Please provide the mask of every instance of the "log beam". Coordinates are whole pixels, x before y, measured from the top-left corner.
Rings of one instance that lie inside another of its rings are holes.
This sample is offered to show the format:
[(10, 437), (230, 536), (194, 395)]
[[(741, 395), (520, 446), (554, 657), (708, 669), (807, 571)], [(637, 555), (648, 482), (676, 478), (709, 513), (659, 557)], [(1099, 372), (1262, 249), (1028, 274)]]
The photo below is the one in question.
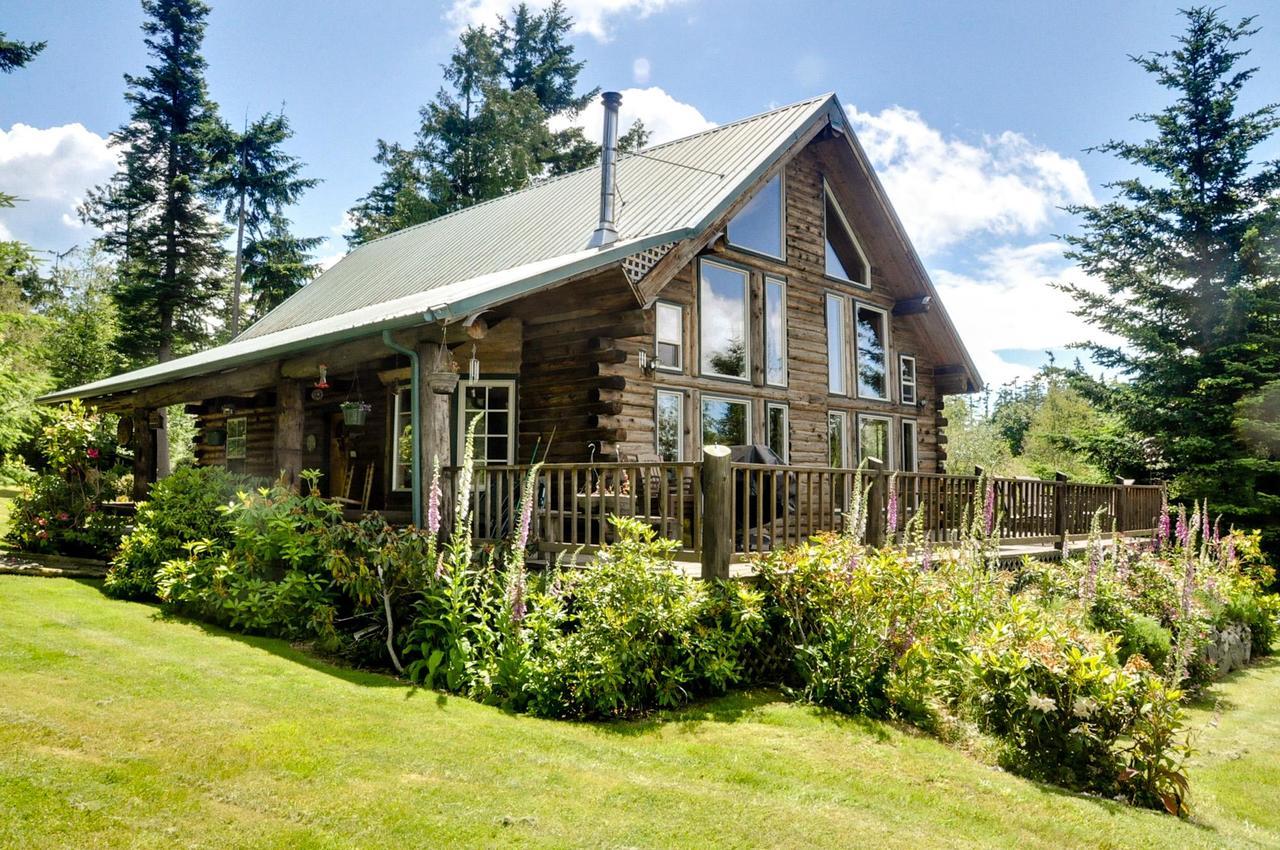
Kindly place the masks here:
[(303, 382), (288, 378), (279, 380), (276, 390), (276, 398), (274, 444), (274, 465), (283, 480), (291, 486), (297, 486), (302, 466), (304, 420), (304, 397)]
[(150, 409), (136, 409), (130, 414), (132, 418), (132, 431), (131, 444), (134, 452), (132, 497), (135, 502), (146, 501), (150, 485), (154, 479), (154, 451), (155, 441), (150, 420)]

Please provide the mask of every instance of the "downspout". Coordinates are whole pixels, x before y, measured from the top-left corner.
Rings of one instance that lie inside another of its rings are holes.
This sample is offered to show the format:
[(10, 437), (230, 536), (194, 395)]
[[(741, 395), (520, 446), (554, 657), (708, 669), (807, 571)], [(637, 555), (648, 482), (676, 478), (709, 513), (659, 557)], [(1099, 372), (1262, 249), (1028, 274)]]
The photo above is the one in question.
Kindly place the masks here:
[(413, 524), (419, 528), (425, 527), (422, 511), (422, 483), (420, 467), (422, 444), (420, 389), (420, 367), (418, 351), (405, 347), (394, 341), (391, 330), (382, 330), (383, 343), (393, 350), (408, 357), (410, 362), (411, 376), (411, 389), (410, 414), (412, 455), (411, 460), (411, 483)]

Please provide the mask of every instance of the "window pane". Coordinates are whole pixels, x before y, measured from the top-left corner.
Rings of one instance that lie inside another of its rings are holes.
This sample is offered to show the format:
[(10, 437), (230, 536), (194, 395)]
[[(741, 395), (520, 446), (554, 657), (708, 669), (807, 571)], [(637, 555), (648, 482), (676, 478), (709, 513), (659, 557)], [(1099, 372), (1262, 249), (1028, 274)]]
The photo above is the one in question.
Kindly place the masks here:
[(912, 422), (903, 422), (901, 440), (901, 470), (913, 473), (917, 469), (916, 460), (916, 424)]
[(826, 275), (868, 286), (866, 262), (853, 236), (845, 224), (844, 218), (829, 192), (825, 192), (825, 220), (826, 238), (825, 253)]
[(858, 394), (863, 397), (882, 399), (887, 398), (885, 350), (884, 313), (862, 306), (857, 306), (856, 313)]
[(787, 461), (787, 409), (780, 405), (770, 405), (767, 409), (767, 433), (766, 438), (768, 447), (783, 461)]
[(915, 359), (911, 357), (900, 357), (900, 401), (905, 404), (914, 404), (916, 400), (916, 374)]
[(669, 368), (680, 368), (680, 353), (679, 348), (675, 345), (668, 343), (659, 342), (656, 348), (658, 363), (661, 366)]
[(784, 387), (787, 381), (786, 368), (786, 346), (785, 285), (780, 281), (772, 279), (765, 279), (765, 312), (766, 340), (765, 357), (766, 383)]
[(866, 418), (860, 420), (859, 437), (859, 462), (873, 458), (889, 463), (888, 444), (888, 424), (887, 420)]
[(658, 303), (656, 307), (656, 353), (658, 365), (668, 368), (678, 368), (682, 366), (681, 350), (683, 339), (683, 309), (677, 305)]
[(829, 293), (826, 297), (826, 316), (829, 389), (831, 393), (846, 394), (845, 380), (844, 299)]
[(705, 261), (701, 265), (701, 366), (704, 374), (741, 378), (748, 377), (747, 340), (747, 273)]
[(728, 224), (728, 241), (733, 245), (776, 257), (783, 257), (782, 240), (782, 197), (781, 176), (776, 176), (767, 183)]
[(833, 468), (842, 468), (846, 466), (846, 456), (844, 446), (845, 417), (841, 414), (831, 413), (828, 417), (829, 445), (829, 465)]
[(702, 428), (704, 445), (744, 445), (749, 442), (748, 403), (716, 399), (704, 399), (702, 403)]
[(682, 395), (675, 393), (658, 391), (657, 396), (657, 450), (662, 461), (673, 462), (680, 460), (680, 449), (682, 433)]

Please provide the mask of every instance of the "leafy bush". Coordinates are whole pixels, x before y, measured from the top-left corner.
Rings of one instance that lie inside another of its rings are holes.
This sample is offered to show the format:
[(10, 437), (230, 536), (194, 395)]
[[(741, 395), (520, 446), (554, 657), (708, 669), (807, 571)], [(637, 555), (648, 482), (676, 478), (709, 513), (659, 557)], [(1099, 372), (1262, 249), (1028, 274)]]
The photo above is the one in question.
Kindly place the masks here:
[(1149, 616), (1137, 614), (1130, 618), (1123, 624), (1119, 638), (1120, 661), (1126, 661), (1134, 655), (1140, 655), (1153, 667), (1161, 669), (1166, 666), (1172, 648), (1173, 638), (1171, 631)]
[(110, 595), (126, 598), (144, 598), (156, 595), (156, 572), (167, 561), (184, 557), (185, 544), (201, 540), (215, 541), (222, 548), (230, 545), (232, 538), (231, 522), (226, 509), (238, 492), (253, 487), (253, 479), (230, 473), (219, 467), (183, 467), (151, 486), (149, 499), (138, 506), (133, 531), (124, 537), (106, 578), (104, 588)]

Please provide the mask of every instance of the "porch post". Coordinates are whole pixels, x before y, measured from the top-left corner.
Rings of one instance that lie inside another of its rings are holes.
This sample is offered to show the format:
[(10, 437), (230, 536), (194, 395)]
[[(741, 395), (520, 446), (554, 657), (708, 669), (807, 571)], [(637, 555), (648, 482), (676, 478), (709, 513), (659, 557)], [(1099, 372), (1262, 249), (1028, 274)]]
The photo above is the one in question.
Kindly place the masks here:
[[(452, 393), (435, 392), (430, 385), (430, 376), (440, 363), (447, 362), (450, 357), (444, 345), (431, 342), (421, 342), (416, 347), (420, 373), (418, 385), (421, 427), (422, 431), (419, 447), (421, 452), (419, 465), (423, 494), (429, 494), (433, 468), (437, 460), (442, 468), (451, 466), (450, 437), (450, 404)], [(442, 504), (442, 510), (448, 507)]]
[(276, 411), (274, 441), (274, 467), (289, 486), (297, 486), (301, 470), (304, 423), (303, 400), (303, 386), (301, 381), (296, 379), (281, 379), (276, 385)]
[(701, 572), (703, 580), (728, 579), (730, 574), (730, 562), (734, 547), (735, 535), (732, 499), (733, 476), (730, 450), (727, 446), (711, 445), (703, 448), (701, 479), (703, 494)]
[(154, 476), (156, 480), (167, 477), (171, 471), (169, 444), (167, 431), (168, 417), (168, 412), (166, 408), (160, 408), (156, 411), (158, 420), (154, 433), (154, 449), (155, 459)]
[(145, 501), (154, 475), (154, 462), (155, 440), (150, 421), (150, 409), (138, 409), (131, 412), (132, 432), (131, 443), (134, 451), (133, 472), (134, 479), (132, 497), (135, 502)]

